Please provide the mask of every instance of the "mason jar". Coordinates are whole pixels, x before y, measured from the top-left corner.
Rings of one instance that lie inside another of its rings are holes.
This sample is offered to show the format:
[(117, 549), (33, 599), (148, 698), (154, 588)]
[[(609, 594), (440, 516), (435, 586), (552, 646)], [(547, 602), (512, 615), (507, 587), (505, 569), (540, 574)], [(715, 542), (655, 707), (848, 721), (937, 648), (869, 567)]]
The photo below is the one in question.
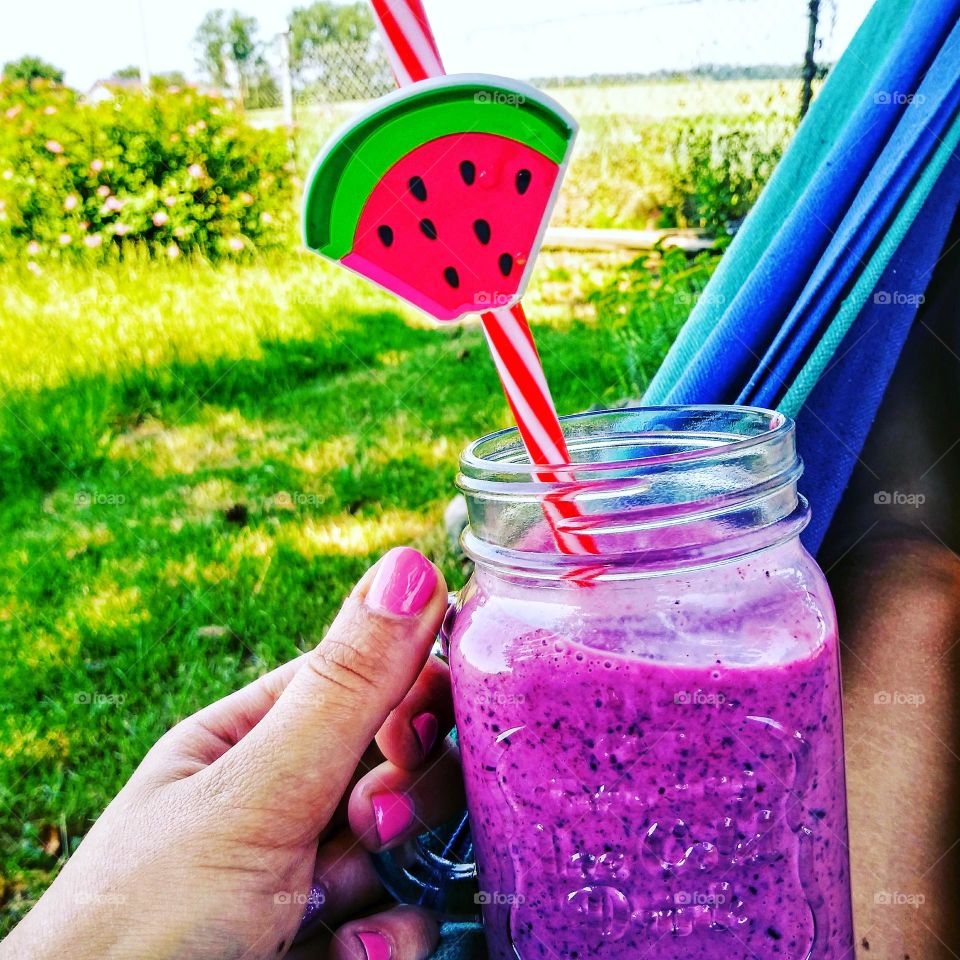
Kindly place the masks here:
[(743, 407), (663, 407), (588, 413), (562, 421), (573, 468), (547, 481), (535, 474), (513, 429), (478, 440), (462, 456), (458, 484), (469, 505), (464, 547), (476, 566), (449, 626), (449, 659), (487, 943), (493, 960), (733, 959), (828, 960), (853, 956), (837, 632), (834, 609), (824, 576), (799, 539), (810, 512), (796, 485), (801, 472), (792, 420), (775, 412)]

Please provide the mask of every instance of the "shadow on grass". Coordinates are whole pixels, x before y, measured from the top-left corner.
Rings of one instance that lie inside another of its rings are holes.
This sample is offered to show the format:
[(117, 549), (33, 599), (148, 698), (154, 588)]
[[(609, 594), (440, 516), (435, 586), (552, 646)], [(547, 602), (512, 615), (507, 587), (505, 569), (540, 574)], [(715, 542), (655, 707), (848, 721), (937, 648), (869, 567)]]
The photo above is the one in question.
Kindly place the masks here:
[(358, 335), (302, 340), (262, 342), (259, 356), (217, 359), (191, 363), (172, 362), (158, 367), (134, 367), (117, 377), (98, 376), (75, 380), (54, 389), (8, 394), (0, 408), (0, 456), (5, 466), (0, 475), (0, 499), (32, 489), (51, 490), (65, 477), (81, 475), (102, 463), (115, 436), (153, 416), (175, 420), (206, 404), (245, 407), (262, 404), (265, 398), (297, 389), (308, 383), (358, 370), (377, 369), (388, 352), (413, 350), (436, 341), (436, 332), (411, 327), (392, 311), (359, 316)]

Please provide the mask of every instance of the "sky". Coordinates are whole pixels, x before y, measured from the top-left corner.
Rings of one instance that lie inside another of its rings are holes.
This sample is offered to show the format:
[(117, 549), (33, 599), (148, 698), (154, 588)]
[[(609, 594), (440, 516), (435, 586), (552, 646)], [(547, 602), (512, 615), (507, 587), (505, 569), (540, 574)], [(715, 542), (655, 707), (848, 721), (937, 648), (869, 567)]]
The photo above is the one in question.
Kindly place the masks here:
[[(642, 73), (664, 69), (684, 69), (710, 63), (799, 63), (805, 45), (807, 0), (485, 0), (482, 4), (460, 0), (424, 0), (448, 71), (477, 71), (521, 77), (602, 73)], [(197, 75), (192, 38), (205, 12), (221, 6), (234, 7), (258, 19), (263, 40), (275, 37), (283, 28), (290, 10), (308, 0), (74, 0), (0, 0), (4, 23), (0, 35), (0, 61), (5, 62), (31, 52), (66, 70), (66, 83), (83, 90), (115, 70), (146, 59), (152, 71), (181, 70), (191, 76)], [(865, 16), (872, 0), (825, 0), (824, 60), (836, 60)]]

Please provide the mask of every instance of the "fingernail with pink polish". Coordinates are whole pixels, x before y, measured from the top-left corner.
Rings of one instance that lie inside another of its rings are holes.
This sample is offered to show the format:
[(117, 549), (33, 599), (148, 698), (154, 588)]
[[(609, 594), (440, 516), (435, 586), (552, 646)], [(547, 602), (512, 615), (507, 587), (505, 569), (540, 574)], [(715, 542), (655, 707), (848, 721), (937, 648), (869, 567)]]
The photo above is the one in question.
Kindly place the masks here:
[(357, 937), (360, 941), (366, 954), (367, 960), (390, 960), (391, 954), (390, 945), (386, 938), (381, 933), (373, 931), (365, 931), (357, 934)]
[(436, 742), (438, 731), (438, 721), (435, 715), (424, 711), (413, 718), (411, 724), (420, 744), (424, 758), (428, 755)]
[(373, 795), (371, 799), (378, 839), (381, 846), (386, 845), (406, 831), (414, 820), (414, 810), (412, 802), (409, 797), (404, 794), (395, 792), (386, 792)]
[(399, 616), (410, 617), (422, 612), (432, 596), (437, 582), (437, 573), (432, 564), (418, 552), (410, 548), (400, 547), (389, 551), (381, 561), (367, 594), (366, 601), (367, 605), (378, 612)]

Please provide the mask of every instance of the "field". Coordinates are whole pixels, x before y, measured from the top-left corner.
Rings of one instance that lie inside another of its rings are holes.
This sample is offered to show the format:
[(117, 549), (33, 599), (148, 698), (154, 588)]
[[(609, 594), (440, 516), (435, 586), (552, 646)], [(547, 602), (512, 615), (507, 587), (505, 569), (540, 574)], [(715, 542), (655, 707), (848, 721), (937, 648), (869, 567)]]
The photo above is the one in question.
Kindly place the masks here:
[[(351, 584), (381, 552), (398, 543), (413, 543), (437, 559), (455, 587), (464, 577), (443, 532), (442, 513), (452, 493), (458, 451), (473, 437), (508, 424), (508, 414), (477, 327), (432, 329), (385, 296), (293, 249), (241, 263), (136, 258), (103, 266), (47, 266), (33, 274), (16, 261), (0, 265), (0, 392), (0, 824), (0, 934), (28, 908), (156, 737), (180, 718), (317, 641)], [(590, 257), (550, 252), (541, 261), (527, 305), (561, 413), (639, 396), (713, 268), (713, 261), (687, 262), (682, 255), (628, 264), (616, 256)], [(789, 136), (794, 97), (778, 83), (721, 92), (734, 100), (703, 127), (684, 90), (568, 89), (560, 94), (584, 120), (584, 134), (558, 223), (623, 226), (661, 222), (681, 187), (656, 173), (677, 168), (674, 134), (688, 129), (687, 144), (751, 126), (770, 141), (772, 157)], [(328, 111), (300, 142), (304, 157), (332, 119)]]

